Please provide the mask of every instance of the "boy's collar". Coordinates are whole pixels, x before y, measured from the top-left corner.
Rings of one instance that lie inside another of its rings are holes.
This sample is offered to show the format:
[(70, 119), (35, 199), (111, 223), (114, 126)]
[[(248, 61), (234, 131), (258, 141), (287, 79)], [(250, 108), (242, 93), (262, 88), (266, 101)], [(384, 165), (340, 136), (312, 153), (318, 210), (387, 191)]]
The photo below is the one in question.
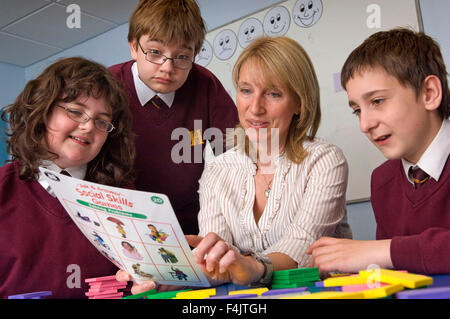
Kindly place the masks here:
[(434, 179), (438, 181), (441, 175), (450, 153), (450, 120), (446, 119), (447, 120), (443, 120), (441, 127), (438, 133), (432, 142), (426, 150), (419, 160), (416, 165), (413, 164), (404, 159), (402, 159), (403, 168), (408, 179), (412, 183), (413, 183), (412, 179), (408, 175), (408, 171), (411, 166), (415, 167), (416, 166), (420, 167), (424, 171)]
[[(131, 69), (136, 90), (137, 95), (141, 105), (144, 105), (157, 93), (150, 88), (140, 79), (138, 73), (137, 64), (135, 61), (132, 65)], [(169, 108), (172, 106), (175, 96), (175, 92), (164, 94), (160, 93), (156, 94), (166, 103)]]

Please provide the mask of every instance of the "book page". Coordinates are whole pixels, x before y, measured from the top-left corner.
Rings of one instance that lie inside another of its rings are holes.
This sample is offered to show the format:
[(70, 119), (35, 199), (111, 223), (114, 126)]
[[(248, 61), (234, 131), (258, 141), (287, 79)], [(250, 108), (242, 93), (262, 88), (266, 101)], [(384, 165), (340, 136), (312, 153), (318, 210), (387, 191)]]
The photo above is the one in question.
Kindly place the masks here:
[(154, 280), (160, 284), (206, 287), (210, 285), (200, 268), (193, 260), (193, 255), (182, 231), (168, 197), (163, 194), (152, 193), (107, 186), (81, 180), (53, 172), (44, 168), (40, 168), (58, 199), (80, 230), (101, 253), (118, 267), (127, 271), (133, 278), (134, 282), (140, 283), (146, 280)]

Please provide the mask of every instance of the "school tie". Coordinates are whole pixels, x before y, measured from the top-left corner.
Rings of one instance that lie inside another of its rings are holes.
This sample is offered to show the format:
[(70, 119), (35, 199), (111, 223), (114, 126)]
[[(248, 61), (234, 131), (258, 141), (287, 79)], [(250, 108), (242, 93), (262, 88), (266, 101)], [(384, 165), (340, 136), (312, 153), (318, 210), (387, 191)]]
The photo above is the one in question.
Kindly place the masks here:
[(409, 170), (411, 176), (414, 182), (414, 186), (416, 189), (423, 185), (429, 178), (430, 177), (428, 174), (418, 167), (413, 168), (412, 165)]
[[(159, 110), (168, 107), (164, 101), (157, 95), (155, 95), (149, 102), (156, 108)], [(148, 105), (148, 104), (149, 103), (145, 104)]]
[(71, 177), (71, 175), (65, 170), (61, 170), (60, 174), (65, 175)]

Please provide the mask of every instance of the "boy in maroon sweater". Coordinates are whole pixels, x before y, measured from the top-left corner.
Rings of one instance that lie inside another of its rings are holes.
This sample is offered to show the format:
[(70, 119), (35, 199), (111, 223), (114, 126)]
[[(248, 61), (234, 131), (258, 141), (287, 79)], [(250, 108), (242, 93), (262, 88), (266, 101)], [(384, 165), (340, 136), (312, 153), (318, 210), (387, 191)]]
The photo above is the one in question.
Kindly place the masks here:
[[(405, 29), (396, 29), (374, 34), (353, 51), (343, 66), (341, 81), (348, 94), (350, 106), (359, 119), (361, 130), (389, 160), (373, 171), (371, 182), (371, 200), (377, 224), (376, 241), (362, 241), (321, 238), (310, 247), (308, 253), (312, 254), (312, 264), (320, 268), (321, 273), (333, 271), (355, 272), (373, 264), (383, 268), (405, 269), (411, 272), (429, 274), (450, 273), (450, 169), (449, 156), (450, 148), (449, 93), (446, 68), (438, 44), (424, 34)], [(417, 175), (417, 168), (424, 172), (421, 176)]]
[[(131, 54), (133, 60), (109, 67), (113, 74), (122, 82), (130, 100), (130, 108), (133, 114), (133, 129), (137, 133), (135, 166), (137, 175), (135, 185), (138, 190), (163, 193), (169, 197), (184, 233), (189, 234), (198, 234), (197, 216), (199, 209), (198, 192), (198, 181), (203, 170), (203, 154), (206, 144), (206, 140), (211, 138), (209, 128), (217, 128), (216, 132), (225, 132), (227, 128), (233, 128), (238, 122), (237, 112), (234, 103), (217, 78), (209, 71), (193, 62), (203, 43), (206, 32), (200, 12), (195, 0), (172, 0), (168, 1), (142, 0), (131, 16), (128, 37)], [(218, 152), (223, 146), (221, 137), (211, 143)]]

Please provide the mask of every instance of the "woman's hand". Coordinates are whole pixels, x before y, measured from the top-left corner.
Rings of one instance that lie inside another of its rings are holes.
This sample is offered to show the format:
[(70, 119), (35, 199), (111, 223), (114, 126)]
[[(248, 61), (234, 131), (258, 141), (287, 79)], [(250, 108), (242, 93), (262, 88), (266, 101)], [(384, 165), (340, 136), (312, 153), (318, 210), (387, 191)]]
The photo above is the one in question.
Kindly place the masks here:
[[(157, 292), (161, 292), (170, 291), (180, 290), (184, 288), (184, 286), (176, 285), (158, 285), (155, 281), (151, 280), (147, 280), (139, 284), (134, 281), (131, 290), (132, 295), (145, 292), (153, 289), (157, 289)], [(116, 281), (132, 281), (132, 278), (130, 274), (124, 270), (119, 270), (116, 274)]]
[[(145, 292), (149, 290), (155, 289), (157, 286), (155, 281), (151, 280), (147, 280), (140, 284), (138, 284), (135, 282), (133, 282), (133, 285), (131, 289), (131, 293), (133, 294), (137, 294)], [(116, 276), (116, 280), (121, 282), (126, 281), (132, 281), (132, 278), (130, 274), (124, 270), (121, 269), (117, 271)]]
[(189, 235), (185, 236), (190, 246), (195, 247), (194, 254), (194, 261), (200, 266), (204, 273), (212, 279), (214, 284), (230, 282), (240, 285), (247, 285), (260, 279), (264, 272), (264, 265), (250, 256), (246, 256), (242, 255), (215, 233), (208, 233), (204, 238), (199, 236)]

